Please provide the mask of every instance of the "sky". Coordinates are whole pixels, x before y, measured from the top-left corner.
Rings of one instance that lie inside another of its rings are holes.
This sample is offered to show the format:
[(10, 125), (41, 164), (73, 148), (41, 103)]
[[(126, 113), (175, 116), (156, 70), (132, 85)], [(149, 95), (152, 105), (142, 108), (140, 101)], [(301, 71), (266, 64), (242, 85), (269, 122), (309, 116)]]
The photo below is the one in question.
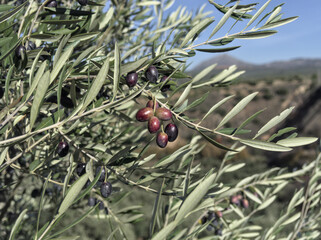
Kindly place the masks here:
[[(282, 3), (286, 3), (282, 7), (283, 18), (295, 16), (300, 16), (297, 20), (291, 23), (282, 26), (275, 29), (278, 33), (270, 37), (264, 39), (246, 40), (237, 40), (227, 46), (236, 46), (241, 45), (242, 47), (228, 53), (235, 57), (248, 62), (260, 64), (280, 60), (287, 60), (297, 58), (321, 58), (321, 0), (272, 0), (264, 13), (271, 11), (276, 6)], [(205, 12), (212, 11), (210, 16), (214, 16), (215, 22), (206, 30), (202, 33), (197, 42), (201, 42), (205, 41), (221, 18), (224, 15), (216, 9), (213, 5), (209, 4), (207, 0), (176, 0), (175, 4), (168, 10), (173, 11), (180, 5), (186, 6), (188, 10), (194, 11), (206, 3)], [(214, 53), (204, 53), (198, 52), (192, 60), (192, 66), (198, 63), (214, 56)], [(228, 21), (226, 27), (221, 29), (214, 37), (220, 37), (225, 35), (227, 30), (235, 21)], [(267, 0), (241, 0), (241, 4), (247, 4), (255, 2), (259, 2), (259, 9)], [(228, 0), (213, 0), (219, 4), (225, 4)], [(243, 22), (237, 23), (241, 29), (245, 26)]]

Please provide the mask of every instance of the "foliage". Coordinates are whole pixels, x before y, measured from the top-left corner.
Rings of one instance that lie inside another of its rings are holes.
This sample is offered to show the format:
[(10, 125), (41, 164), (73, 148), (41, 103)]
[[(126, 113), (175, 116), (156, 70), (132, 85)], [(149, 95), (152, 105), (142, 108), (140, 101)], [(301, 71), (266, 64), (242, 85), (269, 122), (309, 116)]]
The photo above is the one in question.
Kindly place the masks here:
[[(274, 168), (248, 177), (235, 184), (221, 181), (223, 175), (246, 167), (244, 163), (234, 163), (228, 162), (247, 146), (270, 151), (286, 152), (295, 147), (316, 142), (316, 138), (297, 137), (295, 132), (288, 137), (284, 134), (295, 129), (289, 128), (281, 130), (266, 141), (258, 138), (285, 119), (291, 112), (293, 108), (286, 109), (249, 136), (246, 125), (255, 119), (262, 111), (255, 113), (238, 126), (224, 128), (230, 120), (246, 108), (258, 93), (253, 93), (240, 100), (232, 109), (228, 110), (214, 130), (202, 125), (203, 120), (210, 117), (213, 112), (222, 108), (234, 96), (229, 96), (209, 107), (207, 113), (198, 119), (188, 118), (189, 110), (196, 108), (206, 100), (208, 93), (190, 103), (187, 97), (196, 88), (209, 90), (228, 85), (245, 72), (232, 65), (213, 77), (207, 77), (215, 65), (208, 67), (192, 78), (186, 74), (186, 60), (199, 52), (215, 53), (234, 50), (240, 46), (225, 47), (236, 39), (253, 39), (273, 36), (276, 32), (274, 28), (293, 21), (296, 17), (282, 19), (281, 4), (268, 13), (263, 14), (271, 0), (256, 9), (257, 4), (242, 5), (237, 1), (231, 1), (224, 6), (209, 0), (210, 5), (225, 14), (213, 27), (214, 18), (202, 8), (194, 14), (181, 7), (169, 13), (173, 0), (155, 1), (116, 0), (99, 2), (83, 1), (61, 1), (57, 7), (49, 0), (40, 2), (31, 0), (24, 2), (20, 0), (1, 5), (0, 28), (0, 54), (1, 86), (5, 93), (1, 101), (0, 124), (0, 149), (1, 193), (4, 197), (0, 218), (5, 220), (0, 238), (18, 239), (77, 239), (77, 233), (69, 235), (68, 229), (78, 224), (87, 217), (100, 217), (99, 208), (106, 209), (108, 221), (106, 231), (109, 239), (133, 239), (137, 237), (131, 226), (138, 221), (151, 221), (147, 238), (158, 239), (251, 239), (294, 239), (300, 236), (304, 239), (318, 239), (320, 227), (320, 157), (297, 171), (288, 173), (285, 169)], [(135, 115), (140, 105), (145, 105), (149, 98), (172, 113), (172, 122), (179, 124), (179, 133), (190, 127), (197, 135), (190, 142), (165, 156), (161, 157), (161, 152), (148, 154), (156, 139), (147, 134), (146, 126), (135, 122)], [(267, 208), (276, 200), (277, 194), (291, 182), (305, 182), (307, 186), (299, 188), (277, 222), (266, 230), (250, 221), (254, 214)], [(219, 167), (204, 174), (197, 155), (202, 149), (201, 138), (227, 152)], [(142, 213), (142, 206), (132, 205), (123, 207), (120, 203), (138, 189), (145, 190), (144, 194), (151, 194), (155, 200), (150, 220)], [(143, 73), (154, 65), (161, 76), (167, 76), (164, 81), (148, 81), (149, 77)], [(134, 87), (126, 85), (126, 75), (133, 72), (138, 73), (138, 82)], [(58, 225), (71, 210), (80, 213), (66, 226)], [(231, 18), (234, 22), (226, 36), (214, 38), (223, 26), (230, 23)], [(208, 27), (213, 29), (207, 41), (198, 43), (198, 38)], [(230, 33), (236, 25), (246, 21), (243, 31)], [(211, 227), (215, 229), (215, 236), (204, 237), (205, 231)], [(89, 197), (94, 197), (98, 200), (90, 203), (91, 207), (85, 207)], [(282, 230), (286, 226), (292, 227), (287, 236)], [(230, 199), (238, 195), (243, 205)], [(250, 201), (251, 207), (245, 211), (241, 209), (247, 206), (246, 201)], [(66, 154), (60, 149), (58, 155), (57, 149), (66, 147), (67, 142)], [(223, 137), (223, 142), (216, 141), (216, 136)]]

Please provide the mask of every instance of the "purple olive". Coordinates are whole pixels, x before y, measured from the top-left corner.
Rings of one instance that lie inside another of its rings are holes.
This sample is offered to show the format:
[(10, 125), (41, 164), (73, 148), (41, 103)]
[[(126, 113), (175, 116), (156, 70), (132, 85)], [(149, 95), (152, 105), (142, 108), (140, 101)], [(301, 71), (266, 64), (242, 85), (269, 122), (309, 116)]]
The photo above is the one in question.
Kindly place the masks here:
[(171, 119), (172, 118), (172, 114), (171, 111), (165, 108), (159, 107), (161, 108), (156, 109), (155, 114), (155, 116), (159, 118), (160, 120), (167, 121)]
[[(162, 92), (165, 92), (169, 90), (170, 89), (170, 85), (169, 84), (165, 84), (161, 89)], [(161, 82), (162, 82), (166, 81), (168, 77), (167, 76), (163, 76), (160, 81)]]
[(69, 150), (69, 146), (67, 142), (62, 141), (62, 143), (61, 141), (58, 145), (57, 152), (59, 156), (59, 157), (63, 157), (67, 155)]
[(165, 131), (165, 132), (168, 136), (168, 141), (171, 142), (175, 141), (178, 135), (178, 129), (176, 125), (172, 123), (170, 123), (166, 126)]
[(155, 66), (151, 66), (146, 70), (145, 74), (145, 78), (146, 76), (147, 80), (153, 83), (155, 83), (157, 81), (158, 77), (158, 71), (156, 67)]
[(101, 174), (98, 180), (98, 181), (103, 182), (105, 180), (106, 172), (105, 167), (104, 166), (101, 166), (97, 167), (96, 171), (96, 175), (99, 174), (99, 173), (102, 167), (102, 169)]
[(148, 122), (148, 129), (150, 133), (156, 133), (160, 128), (160, 122), (158, 118), (154, 116), (150, 118)]
[(103, 210), (104, 208), (104, 203), (100, 200), (96, 199), (96, 204), (99, 203), (99, 210)]
[[(153, 100), (149, 100), (146, 105), (146, 107), (150, 107), (150, 108), (154, 109), (154, 102)], [(155, 109), (159, 108), (159, 105), (157, 101), (154, 101), (156, 102), (156, 106)]]
[(157, 135), (156, 141), (157, 145), (161, 148), (165, 148), (168, 142), (168, 138), (167, 134), (163, 132), (159, 132)]
[(126, 83), (128, 86), (129, 87), (133, 87), (137, 84), (138, 78), (138, 74), (135, 72), (131, 72), (127, 74), (126, 79)]
[(141, 122), (148, 121), (154, 114), (154, 113), (153, 109), (149, 107), (147, 107), (140, 109), (136, 114), (136, 120)]
[(105, 182), (101, 184), (100, 190), (102, 197), (107, 198), (112, 192), (112, 186), (110, 182)]

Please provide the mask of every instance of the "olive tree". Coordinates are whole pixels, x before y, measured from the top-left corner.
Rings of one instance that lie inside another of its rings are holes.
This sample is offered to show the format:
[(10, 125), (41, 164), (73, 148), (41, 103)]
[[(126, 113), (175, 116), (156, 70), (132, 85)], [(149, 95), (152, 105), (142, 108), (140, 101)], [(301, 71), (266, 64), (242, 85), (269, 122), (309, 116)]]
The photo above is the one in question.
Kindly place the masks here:
[[(287, 152), (296, 147), (316, 142), (316, 138), (298, 137), (293, 128), (286, 128), (274, 133), (270, 131), (290, 114), (293, 108), (287, 109), (261, 126), (257, 133), (250, 133), (245, 127), (263, 112), (257, 112), (235, 126), (227, 128), (227, 124), (255, 98), (257, 92), (249, 94), (231, 108), (214, 128), (207, 128), (202, 122), (234, 97), (228, 96), (208, 107), (207, 113), (197, 119), (189, 117), (190, 110), (203, 104), (209, 94), (202, 94), (194, 101), (188, 101), (193, 91), (209, 91), (229, 85), (245, 72), (232, 65), (211, 77), (215, 64), (190, 77), (187, 70), (187, 60), (200, 52), (214, 53), (231, 51), (239, 47), (234, 45), (234, 40), (264, 38), (277, 34), (275, 28), (294, 21), (296, 17), (284, 18), (281, 12), (282, 4), (267, 12), (271, 0), (262, 5), (255, 3), (243, 5), (238, 1), (226, 1), (224, 5), (208, 0), (212, 12), (205, 12), (204, 7), (191, 13), (183, 7), (171, 8), (175, 0), (118, 0), (95, 2), (86, 0), (70, 1), (64, 0), (26, 1), (2, 1), (0, 8), (0, 45), (1, 97), (0, 128), (1, 214), (1, 239), (86, 239), (80, 233), (69, 231), (85, 219), (98, 218), (103, 222), (101, 226), (108, 239), (134, 239), (138, 237), (133, 227), (139, 220), (147, 225), (145, 238), (159, 239), (319, 239), (320, 226), (320, 156), (299, 170), (291, 172), (281, 168), (274, 168), (247, 177), (236, 183), (223, 181), (221, 176), (247, 167), (243, 164), (229, 161), (246, 148), (257, 148), (263, 151)], [(309, 175), (305, 185), (298, 188), (275, 224), (264, 228), (252, 221), (254, 215), (270, 206), (276, 199), (279, 192), (292, 182), (296, 182)], [(202, 139), (227, 152), (218, 167), (206, 172), (198, 160), (200, 152), (204, 147)], [(143, 203), (153, 209), (149, 215), (143, 214), (142, 207), (128, 199), (136, 193), (149, 196), (154, 200)], [(177, 137), (187, 130), (196, 133), (185, 144), (163, 154), (169, 142), (178, 143)], [(211, 30), (205, 41), (199, 41), (206, 28)], [(63, 225), (64, 218), (72, 212), (74, 218)], [(231, 25), (227, 34), (221, 34), (221, 27)], [(272, 137), (264, 141), (260, 136), (267, 133)], [(243, 31), (234, 31), (236, 26), (242, 26)], [(121, 204), (125, 201), (131, 202), (128, 207)], [(215, 141), (217, 135), (223, 141)], [(215, 20), (212, 11), (218, 16)]]

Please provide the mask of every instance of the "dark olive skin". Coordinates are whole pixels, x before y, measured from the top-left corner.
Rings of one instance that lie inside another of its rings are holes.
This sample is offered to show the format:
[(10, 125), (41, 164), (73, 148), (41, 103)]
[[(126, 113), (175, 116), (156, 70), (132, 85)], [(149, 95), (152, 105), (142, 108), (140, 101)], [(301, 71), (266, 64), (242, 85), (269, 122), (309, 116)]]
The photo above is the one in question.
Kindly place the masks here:
[(214, 219), (215, 219), (215, 213), (211, 211), (209, 211), (208, 214), (208, 220), (211, 221)]
[(101, 184), (100, 190), (102, 197), (106, 198), (109, 197), (112, 192), (112, 186), (110, 182), (105, 182)]
[(141, 122), (148, 121), (154, 114), (154, 113), (153, 109), (149, 107), (147, 107), (140, 109), (136, 114), (136, 120)]
[(97, 199), (96, 205), (98, 202), (99, 204), (99, 210), (103, 210), (104, 208), (104, 203), (100, 200)]
[(175, 141), (178, 135), (178, 129), (176, 125), (172, 123), (170, 123), (166, 126), (165, 131), (165, 132), (168, 136), (168, 141), (171, 142)]
[(41, 195), (41, 191), (38, 189), (34, 189), (31, 194), (31, 197), (34, 198), (35, 198)]
[(51, 7), (56, 8), (57, 6), (57, 2), (54, 0), (50, 1), (50, 2), (46, 4), (46, 7)]
[(148, 122), (148, 129), (150, 133), (156, 133), (160, 128), (160, 122), (158, 118), (154, 116), (150, 118)]
[(138, 74), (135, 72), (131, 72), (127, 74), (126, 77), (126, 83), (128, 86), (129, 87), (133, 87), (137, 84), (138, 78)]
[(167, 134), (163, 132), (159, 132), (157, 135), (156, 141), (157, 145), (161, 148), (165, 148), (168, 142), (168, 138)]
[(4, 95), (4, 90), (1, 86), (0, 89), (0, 100)]
[(98, 167), (97, 167), (96, 171), (96, 175), (99, 174), (99, 173), (102, 167), (102, 169), (101, 174), (99, 179), (98, 180), (98, 181), (103, 182), (105, 180), (106, 172), (105, 167), (101, 166), (100, 166)]
[[(146, 105), (146, 107), (150, 107), (150, 108), (154, 109), (154, 102), (153, 100), (149, 100)], [(155, 111), (158, 107), (159, 109), (159, 105), (157, 101), (154, 101), (156, 102)]]
[(86, 173), (86, 164), (84, 163), (80, 163), (77, 165), (76, 172), (78, 176), (81, 176)]
[(15, 56), (19, 59), (23, 58), (22, 57), (22, 54), (23, 56), (26, 52), (26, 48), (22, 45), (19, 45), (15, 50)]
[(88, 0), (77, 0), (80, 5), (82, 6), (86, 6), (88, 4)]
[(61, 100), (60, 102), (63, 107), (68, 108), (74, 108), (74, 105), (71, 99), (72, 98), (61, 96)]
[(206, 228), (207, 231), (214, 231), (214, 227), (212, 225), (208, 225)]
[(96, 199), (92, 197), (89, 197), (88, 202), (88, 206), (95, 206), (96, 202)]
[(28, 41), (27, 46), (26, 50), (27, 49), (28, 50), (32, 50), (36, 49), (36, 46), (34, 42), (30, 41)]
[[(165, 84), (161, 89), (162, 92), (165, 92), (169, 90), (170, 89), (170, 85), (169, 84)], [(160, 81), (161, 82), (163, 82), (167, 80), (169, 78), (167, 76), (163, 76)]]
[(215, 235), (220, 236), (222, 236), (222, 230), (220, 229), (216, 229), (215, 231)]
[(155, 114), (155, 116), (159, 118), (160, 120), (167, 121), (171, 119), (172, 118), (172, 114), (171, 111), (165, 108), (159, 107), (161, 108), (156, 109)]
[(158, 71), (156, 67), (155, 66), (151, 66), (146, 70), (145, 75), (145, 76), (149, 82), (153, 83), (157, 83), (156, 82), (158, 78)]
[(199, 221), (200, 224), (203, 224), (207, 222), (207, 217), (205, 216), (203, 216)]
[(60, 156), (58, 157), (63, 157), (67, 155), (69, 150), (69, 144), (66, 142), (63, 141), (58, 144), (57, 153)]

